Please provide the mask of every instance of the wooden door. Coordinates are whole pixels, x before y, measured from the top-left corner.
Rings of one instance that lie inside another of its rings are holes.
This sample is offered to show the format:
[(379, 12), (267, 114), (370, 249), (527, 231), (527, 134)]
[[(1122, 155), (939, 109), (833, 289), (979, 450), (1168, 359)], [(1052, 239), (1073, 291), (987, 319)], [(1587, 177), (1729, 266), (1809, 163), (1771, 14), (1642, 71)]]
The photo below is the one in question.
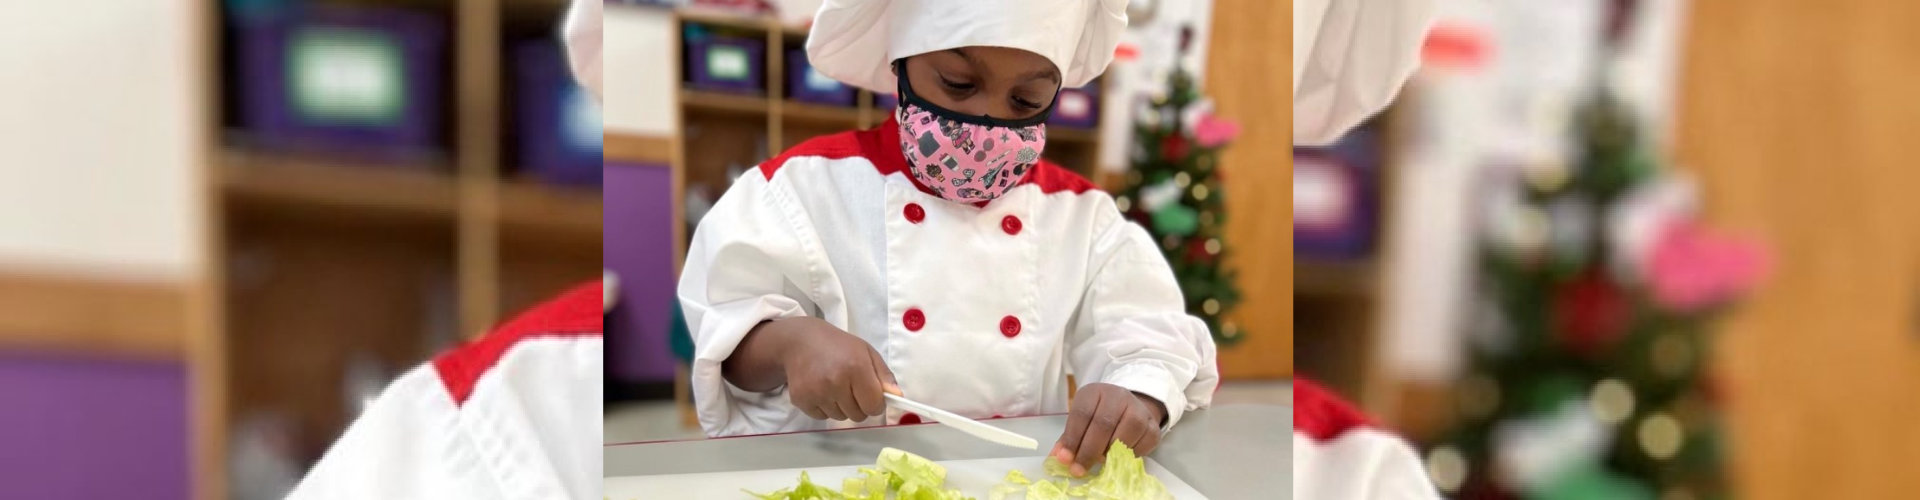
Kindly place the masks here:
[(1727, 394), (1732, 470), (1743, 499), (1912, 498), (1920, 485), (1920, 365), (1920, 45), (1920, 3), (1909, 0), (1744, 0), (1735, 2), (1691, 2), (1680, 105), (1678, 148), (1680, 162), (1701, 175), (1709, 216), (1718, 223), (1765, 237), (1775, 254), (1776, 266), (1768, 286), (1722, 325), (1715, 368)]
[(1278, 104), (1277, 95), (1290, 64), (1279, 48), (1290, 45), (1284, 31), (1272, 28), (1291, 16), (1282, 3), (1253, 0), (1220, 0), (1213, 7), (1205, 92), (1214, 97), (1218, 112), (1242, 125), (1242, 135), (1221, 154), (1220, 162), (1226, 179), (1227, 241), (1235, 250), (1233, 265), (1237, 270), (1243, 299), (1232, 315), (1248, 337), (1238, 345), (1218, 352), (1224, 377), (1235, 379), (1284, 377), (1293, 375), (1293, 313), (1292, 234), (1290, 222), (1292, 206), (1289, 188), (1291, 175), (1291, 148), (1278, 140), (1291, 135), (1291, 121), (1280, 116), (1290, 116), (1291, 104)]

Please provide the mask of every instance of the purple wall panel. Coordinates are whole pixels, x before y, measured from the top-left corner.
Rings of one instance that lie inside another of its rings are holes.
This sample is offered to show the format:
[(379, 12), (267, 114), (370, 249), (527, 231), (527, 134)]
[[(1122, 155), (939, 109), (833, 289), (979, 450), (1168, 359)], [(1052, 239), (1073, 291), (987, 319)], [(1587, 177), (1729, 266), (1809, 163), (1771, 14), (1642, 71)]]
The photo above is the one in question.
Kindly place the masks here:
[(117, 498), (184, 499), (189, 497), (187, 394), (185, 366), (177, 362), (98, 359), (61, 355), (0, 351), (0, 498), (67, 499)]
[(671, 353), (668, 334), (672, 308), (676, 308), (672, 229), (677, 222), (673, 220), (671, 169), (664, 165), (607, 164), (603, 172), (605, 205), (603, 247), (605, 265), (620, 276), (620, 302), (607, 319), (609, 341), (608, 370), (612, 376), (631, 382), (664, 382), (672, 380), (676, 361)]

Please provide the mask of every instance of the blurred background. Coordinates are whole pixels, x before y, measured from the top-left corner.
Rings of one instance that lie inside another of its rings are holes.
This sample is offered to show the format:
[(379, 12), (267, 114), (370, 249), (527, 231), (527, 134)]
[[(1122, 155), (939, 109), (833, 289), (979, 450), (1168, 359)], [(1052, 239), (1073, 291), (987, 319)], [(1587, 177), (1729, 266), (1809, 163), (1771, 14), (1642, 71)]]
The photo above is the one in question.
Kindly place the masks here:
[(520, 308), (601, 274), (600, 115), (591, 98), (572, 84), (556, 34), (563, 0), (459, 0), (377, 1), (204, 0), (193, 2), (4, 2), (0, 12), (0, 135), (0, 321), (0, 498), (280, 498), (384, 383)]
[(1560, 2), (1493, 0), (1445, 3), (1424, 47), (1425, 66), (1392, 109), (1336, 147), (1293, 151), (1294, 344), (1301, 374), (1324, 382), (1418, 444), (1436, 485), (1457, 499), (1901, 498), (1920, 488), (1912, 467), (1920, 456), (1920, 267), (1920, 171), (1911, 167), (1920, 106), (1912, 91), (1920, 77), (1920, 4), (1895, 0), (1690, 2), (1679, 0), (1588, 0)]
[[(879, 125), (895, 105), (894, 96), (861, 91), (820, 76), (806, 64), (804, 45), (818, 0), (758, 1), (610, 1), (605, 11), (607, 265), (622, 281), (620, 303), (608, 316), (606, 439), (610, 443), (701, 437), (692, 409), (686, 370), (692, 349), (674, 295), (677, 272), (693, 227), (734, 178), (769, 157), (811, 137)], [(1286, 126), (1272, 100), (1287, 56), (1277, 48), (1286, 42), (1269, 25), (1285, 17), (1280, 3), (1245, 0), (1137, 0), (1129, 3), (1130, 25), (1106, 74), (1086, 87), (1064, 90), (1048, 129), (1047, 159), (1087, 176), (1113, 194), (1120, 208), (1155, 235), (1186, 293), (1189, 312), (1209, 321), (1226, 379), (1215, 404), (1290, 402), (1291, 346), (1284, 226), (1277, 222), (1288, 207), (1274, 194), (1287, 153), (1277, 143)]]

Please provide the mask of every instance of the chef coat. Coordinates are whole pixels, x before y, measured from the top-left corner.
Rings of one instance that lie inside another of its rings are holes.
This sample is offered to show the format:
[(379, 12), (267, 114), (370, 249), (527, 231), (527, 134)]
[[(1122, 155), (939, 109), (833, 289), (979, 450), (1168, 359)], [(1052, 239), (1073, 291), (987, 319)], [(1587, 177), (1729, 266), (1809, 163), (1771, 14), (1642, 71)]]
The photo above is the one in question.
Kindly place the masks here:
[[(724, 380), (721, 366), (752, 327), (770, 319), (815, 316), (869, 343), (882, 356), (906, 396), (974, 419), (1066, 412), (1068, 371), (1081, 383), (1108, 382), (1163, 402), (1170, 427), (1186, 411), (1207, 406), (1218, 380), (1213, 342), (1202, 320), (1188, 315), (1171, 270), (1148, 233), (1121, 217), (1111, 198), (1084, 179), (1056, 165), (1041, 161), (1022, 183), (985, 205), (950, 202), (930, 193), (905, 172), (897, 122), (891, 119), (874, 129), (814, 138), (740, 176), (701, 222), (691, 242), (678, 291), (696, 345), (691, 376), (698, 417), (707, 435), (716, 436), (808, 430), (854, 425), (811, 419), (789, 402), (784, 386), (762, 394), (743, 390)], [(918, 422), (919, 416), (889, 408), (884, 423)]]
[(1397, 437), (1373, 426), (1365, 416), (1311, 381), (1296, 378), (1294, 390), (1294, 423), (1292, 461), (1293, 498), (1301, 500), (1394, 500), (1439, 498), (1418, 458), (1410, 447)]
[(602, 292), (599, 285), (583, 286), (519, 316), (479, 340), (446, 353), (394, 380), (363, 412), (292, 492), (290, 500), (345, 499), (587, 499), (600, 498), (602, 429)]

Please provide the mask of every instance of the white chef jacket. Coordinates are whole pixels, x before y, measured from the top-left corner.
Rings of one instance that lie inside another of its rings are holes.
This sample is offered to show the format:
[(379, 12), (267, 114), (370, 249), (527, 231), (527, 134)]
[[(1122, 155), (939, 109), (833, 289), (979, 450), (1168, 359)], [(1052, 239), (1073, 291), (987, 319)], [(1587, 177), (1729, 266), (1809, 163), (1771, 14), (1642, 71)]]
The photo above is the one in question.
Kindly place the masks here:
[[(1169, 428), (1186, 411), (1207, 406), (1218, 381), (1214, 345), (1203, 321), (1188, 315), (1170, 268), (1146, 231), (1122, 218), (1111, 198), (1083, 178), (1042, 161), (1023, 183), (985, 205), (950, 202), (927, 192), (906, 171), (894, 119), (873, 129), (814, 138), (742, 175), (706, 215), (691, 242), (678, 291), (695, 343), (692, 380), (698, 418), (707, 434), (714, 436), (810, 430), (853, 425), (811, 419), (789, 402), (784, 387), (760, 394), (736, 388), (722, 377), (722, 363), (752, 327), (766, 320), (804, 316), (818, 317), (870, 343), (884, 359), (906, 396), (974, 419), (1066, 412), (1069, 369), (1080, 383), (1106, 382), (1158, 399), (1167, 408)], [(889, 408), (883, 423), (918, 423), (919, 416)]]
[(1372, 426), (1366, 417), (1322, 388), (1309, 381), (1296, 379), (1294, 389), (1294, 425), (1292, 459), (1293, 498), (1300, 500), (1414, 500), (1439, 498), (1421, 462), (1410, 447), (1396, 436)]
[(579, 288), (527, 312), (474, 342), (443, 354), (392, 382), (346, 431), (289, 496), (290, 500), (343, 499), (595, 499), (600, 497), (602, 428), (602, 290), (598, 284)]

